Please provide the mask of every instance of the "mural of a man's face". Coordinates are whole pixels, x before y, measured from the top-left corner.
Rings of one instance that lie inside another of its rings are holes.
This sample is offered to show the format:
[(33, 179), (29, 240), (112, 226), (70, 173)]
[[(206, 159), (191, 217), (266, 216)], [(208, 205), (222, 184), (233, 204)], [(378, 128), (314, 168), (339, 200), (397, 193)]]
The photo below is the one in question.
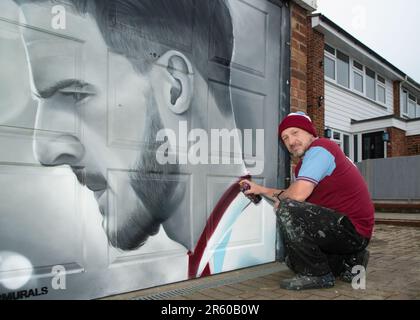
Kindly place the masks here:
[[(75, 12), (66, 12), (66, 23), (65, 38), (28, 28), (21, 28), (31, 72), (33, 91), (38, 101), (33, 148), (38, 161), (45, 166), (70, 165), (78, 180), (93, 192), (103, 216), (108, 237), (113, 245), (123, 249), (132, 249), (144, 243), (148, 236), (157, 232), (161, 222), (168, 218), (170, 210), (166, 210), (162, 197), (167, 200), (166, 205), (178, 201), (182, 194), (175, 182), (154, 181), (156, 173), (175, 173), (178, 168), (159, 165), (156, 160), (154, 143), (157, 130), (174, 123), (175, 113), (166, 105), (171, 98), (172, 88), (178, 88), (178, 94), (189, 94), (189, 77), (179, 80), (173, 78), (173, 72), (162, 66), (179, 64), (181, 69), (185, 66), (187, 75), (191, 66), (184, 56), (174, 51), (164, 53), (155, 60), (147, 71), (139, 71), (128, 58), (120, 54), (110, 52), (96, 21), (90, 14), (79, 14)], [(47, 1), (40, 4), (27, 3), (21, 5), (23, 16), (28, 24), (51, 30), (51, 3)], [(127, 125), (135, 140), (146, 142), (134, 150), (113, 145), (108, 133), (128, 129), (123, 126)], [(118, 219), (111, 218), (110, 210), (115, 210), (112, 200), (116, 193), (124, 206), (119, 206)], [(109, 93), (110, 89), (118, 93), (117, 109), (111, 107), (115, 101), (108, 101), (116, 96)], [(110, 119), (119, 119), (117, 128)], [(108, 64), (112, 54), (112, 66)], [(110, 174), (113, 168), (117, 174)], [(181, 100), (189, 102), (188, 97)], [(83, 42), (79, 40), (82, 34)], [(78, 65), (84, 66), (79, 70)]]

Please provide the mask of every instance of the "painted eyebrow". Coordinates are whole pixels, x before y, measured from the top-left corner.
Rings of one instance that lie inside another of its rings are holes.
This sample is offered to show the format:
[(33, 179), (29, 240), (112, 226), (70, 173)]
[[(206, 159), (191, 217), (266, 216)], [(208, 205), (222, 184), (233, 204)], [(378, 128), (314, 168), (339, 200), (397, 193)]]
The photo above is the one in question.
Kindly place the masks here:
[(84, 87), (89, 85), (89, 84), (77, 79), (67, 79), (58, 82), (51, 86), (45, 89), (41, 90), (38, 91), (37, 95), (42, 98), (45, 99), (49, 98), (54, 95), (57, 91), (65, 89), (71, 87), (79, 88), (80, 90)]

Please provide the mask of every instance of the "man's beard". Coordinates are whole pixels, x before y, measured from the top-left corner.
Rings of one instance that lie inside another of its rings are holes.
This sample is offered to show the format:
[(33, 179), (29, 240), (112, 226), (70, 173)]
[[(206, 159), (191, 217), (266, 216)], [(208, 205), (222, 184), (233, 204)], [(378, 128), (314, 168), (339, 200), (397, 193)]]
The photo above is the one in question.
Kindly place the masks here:
[(296, 158), (300, 158), (304, 155), (305, 151), (304, 150), (302, 151), (297, 151), (299, 150), (293, 151), (294, 150), (289, 150), (289, 152), (292, 156)]
[(117, 247), (124, 250), (133, 250), (143, 245), (150, 236), (157, 234), (160, 226), (175, 210), (177, 204), (181, 202), (184, 192), (175, 193), (178, 183), (176, 174), (180, 173), (178, 164), (158, 164), (156, 157), (156, 152), (160, 144), (157, 143), (156, 138), (157, 132), (163, 128), (156, 101), (152, 94), (149, 95), (147, 108), (144, 135), (144, 143), (141, 147), (140, 154), (134, 169), (129, 175), (130, 184), (141, 203), (137, 204), (136, 209), (129, 212), (127, 217), (118, 225), (115, 231), (109, 229), (109, 240), (113, 246)]

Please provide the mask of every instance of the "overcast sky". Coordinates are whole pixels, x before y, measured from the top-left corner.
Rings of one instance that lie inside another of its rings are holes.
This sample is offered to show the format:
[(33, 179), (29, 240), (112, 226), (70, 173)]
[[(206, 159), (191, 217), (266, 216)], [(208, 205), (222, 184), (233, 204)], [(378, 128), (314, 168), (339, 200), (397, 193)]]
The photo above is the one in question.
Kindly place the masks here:
[(316, 12), (320, 12), (399, 69), (419, 83), (420, 81), (420, 0), (401, 0), (397, 1), (385, 0), (317, 0), (318, 8)]

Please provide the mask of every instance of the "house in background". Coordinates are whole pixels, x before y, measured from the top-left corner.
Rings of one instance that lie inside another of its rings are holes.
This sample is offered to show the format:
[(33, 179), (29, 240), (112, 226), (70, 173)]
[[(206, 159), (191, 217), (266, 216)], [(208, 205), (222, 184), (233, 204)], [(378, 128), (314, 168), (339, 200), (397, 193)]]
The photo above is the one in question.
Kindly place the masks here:
[(297, 2), (291, 7), (291, 88), (290, 93), (291, 111), (306, 111), (314, 121), (319, 135), (327, 137), (337, 142), (348, 157), (357, 162), (367, 159), (371, 159), (415, 155), (420, 155), (420, 84), (362, 43), (322, 14), (310, 14), (310, 10)]

